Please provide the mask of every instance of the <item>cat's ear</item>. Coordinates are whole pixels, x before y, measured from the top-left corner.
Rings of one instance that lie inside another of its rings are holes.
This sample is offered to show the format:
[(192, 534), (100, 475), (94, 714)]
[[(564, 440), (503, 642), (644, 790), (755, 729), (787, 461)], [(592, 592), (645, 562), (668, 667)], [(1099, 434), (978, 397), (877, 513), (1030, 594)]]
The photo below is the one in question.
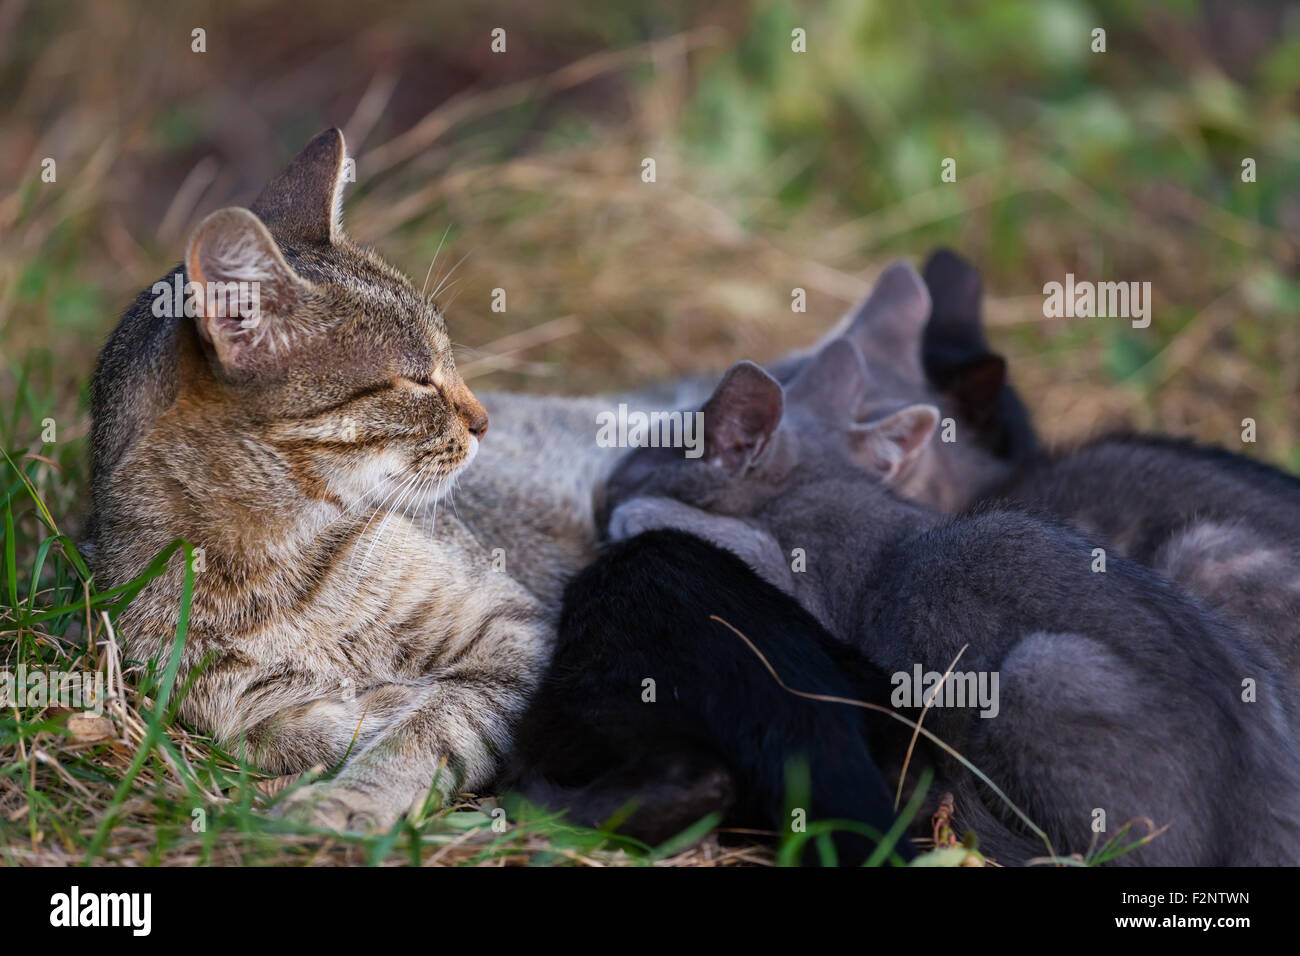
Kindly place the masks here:
[(341, 215), (346, 150), (342, 132), (335, 127), (316, 135), (281, 173), (267, 184), (250, 208), (275, 234), (303, 241), (321, 243), (334, 242), (342, 236)]
[(994, 411), (1006, 379), (1006, 362), (999, 354), (989, 352), (950, 368), (932, 370), (931, 377), (937, 387), (956, 402), (958, 415), (968, 423), (979, 425), (987, 421)]
[(974, 265), (950, 249), (941, 248), (932, 253), (923, 268), (923, 278), (932, 302), (931, 316), (926, 332), (927, 340), (937, 333), (954, 342), (966, 344), (972, 352), (984, 351), (986, 347), (981, 323), (982, 279)]
[(201, 337), (211, 345), (220, 364), (229, 371), (244, 371), (268, 365), (291, 344), (293, 315), (311, 290), (310, 284), (298, 276), (286, 262), (270, 233), (260, 220), (248, 210), (232, 207), (213, 212), (200, 223), (189, 239), (185, 263), (188, 279), (195, 284), (195, 321)]
[(745, 361), (737, 364), (728, 371), (703, 409), (705, 442), (705, 457), (712, 463), (728, 469), (737, 469), (747, 466), (761, 455), (771, 436), (781, 422), (784, 406), (782, 388), (768, 373), (752, 362)]
[(831, 340), (804, 367), (786, 389), (790, 401), (831, 417), (852, 418), (861, 406), (867, 391), (867, 371), (864, 359), (858, 349), (843, 337)]
[(901, 476), (924, 449), (937, 427), (940, 413), (936, 407), (926, 404), (918, 404), (905, 407), (881, 419), (851, 428), (849, 435), (850, 448), (854, 458), (863, 467), (876, 472), (887, 482), (895, 481)]
[(930, 297), (923, 280), (913, 267), (900, 260), (888, 267), (882, 274), (870, 294), (853, 311), (844, 335), (865, 353), (888, 355), (893, 361), (919, 379), (921, 372), (921, 343), (923, 331), (931, 311)]

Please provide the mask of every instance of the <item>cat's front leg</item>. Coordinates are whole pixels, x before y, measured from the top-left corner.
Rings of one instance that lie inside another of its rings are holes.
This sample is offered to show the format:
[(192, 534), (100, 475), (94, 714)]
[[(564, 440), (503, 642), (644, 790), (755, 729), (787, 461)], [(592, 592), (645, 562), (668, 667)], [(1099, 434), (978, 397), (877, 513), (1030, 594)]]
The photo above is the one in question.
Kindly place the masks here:
[(538, 662), (487, 662), (435, 678), (394, 720), (351, 755), (335, 778), (294, 791), (276, 809), (275, 814), (299, 823), (341, 831), (386, 830), (407, 814), (444, 807), (460, 792), (478, 790), (493, 779), (512, 740), (515, 722), (522, 713)]
[(334, 778), (290, 792), (273, 811), (278, 815), (304, 824), (339, 830), (387, 829), (409, 812), (442, 807), (463, 790), (477, 791), (492, 780), (512, 742), (515, 725), (548, 659), (554, 632), (542, 610), (526, 601), (484, 599), (480, 614), (444, 624), (456, 632), (446, 639), (445, 661), (434, 661), (427, 675), (412, 683), (385, 684), (365, 689), (353, 699), (320, 698), (281, 708), (252, 726), (247, 735), (254, 760), (259, 766), (288, 772), (318, 764), (344, 764)]
[(498, 770), (501, 755), (509, 749), (514, 723), (523, 708), (524, 697), (516, 683), (486, 676), (439, 679), (409, 710), (349, 760), (334, 779), (293, 791), (276, 809), (277, 815), (299, 823), (341, 831), (365, 831), (388, 828), (406, 815), (439, 808), (451, 802), (459, 791), (476, 790), (492, 780)]

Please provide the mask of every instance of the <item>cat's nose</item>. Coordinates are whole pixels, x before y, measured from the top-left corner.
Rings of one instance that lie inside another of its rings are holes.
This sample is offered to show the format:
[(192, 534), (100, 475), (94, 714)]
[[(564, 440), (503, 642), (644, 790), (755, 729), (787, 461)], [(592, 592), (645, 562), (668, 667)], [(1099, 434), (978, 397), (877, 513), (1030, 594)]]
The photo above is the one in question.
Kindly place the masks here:
[(457, 411), (461, 417), (470, 433), (478, 440), (482, 440), (488, 428), (489, 418), (487, 411), (474, 395), (466, 388), (462, 388), (461, 393), (456, 402)]

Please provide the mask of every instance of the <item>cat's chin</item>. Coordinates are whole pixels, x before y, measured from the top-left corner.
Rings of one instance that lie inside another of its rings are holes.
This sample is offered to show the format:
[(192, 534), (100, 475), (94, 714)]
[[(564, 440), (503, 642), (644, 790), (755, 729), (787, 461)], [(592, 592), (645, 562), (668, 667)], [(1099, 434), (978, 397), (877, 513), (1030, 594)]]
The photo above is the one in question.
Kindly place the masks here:
[(447, 499), (454, 491), (457, 480), (478, 454), (479, 442), (475, 437), (469, 435), (464, 457), (456, 467), (440, 479), (432, 483), (419, 506), (423, 508), (430, 508)]

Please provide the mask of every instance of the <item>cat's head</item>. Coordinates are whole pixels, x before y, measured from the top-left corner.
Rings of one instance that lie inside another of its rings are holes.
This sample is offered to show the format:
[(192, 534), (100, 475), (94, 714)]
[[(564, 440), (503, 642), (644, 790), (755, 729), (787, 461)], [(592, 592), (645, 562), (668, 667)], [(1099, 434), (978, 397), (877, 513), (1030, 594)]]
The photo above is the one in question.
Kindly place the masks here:
[[(333, 129), (320, 134), (262, 192), (249, 209), (228, 207), (206, 217), (190, 235), (184, 262), (185, 275), (201, 289), (198, 314), (192, 317), (199, 381), (181, 382), (180, 392), (192, 414), (201, 417), (219, 407), (213, 421), (236, 421), (256, 446), (273, 448), (299, 483), (346, 503), (368, 496), (378, 501), (408, 486), (412, 495), (436, 498), (452, 475), (471, 460), (487, 427), (487, 413), (457, 373), (443, 316), (399, 271), (343, 236), (340, 219), (346, 153), (341, 132)], [(241, 296), (208, 295), (213, 289), (245, 293)]]
[(877, 396), (864, 355), (845, 337), (827, 343), (786, 386), (751, 361), (733, 365), (703, 408), (703, 452), (694, 460), (671, 448), (637, 448), (622, 460), (607, 483), (610, 508), (634, 497), (650, 496), (672, 498), (705, 511), (730, 516), (753, 515), (800, 484), (838, 478), (858, 482), (864, 475), (888, 485), (899, 486), (925, 451), (939, 421), (940, 412), (933, 404)]
[[(986, 346), (979, 318), (980, 279), (975, 269), (951, 253), (939, 253), (927, 265), (928, 283), (906, 262), (887, 267), (868, 296), (840, 324), (839, 335), (811, 357), (787, 365), (784, 390), (771, 375), (746, 362), (732, 368), (704, 409), (705, 450), (702, 460), (713, 468), (696, 468), (671, 449), (638, 449), (627, 457), (608, 483), (609, 507), (636, 495), (660, 494), (720, 513), (749, 514), (756, 501), (777, 495), (798, 468), (805, 479), (826, 468), (853, 465), (886, 482), (902, 495), (942, 508), (957, 508), (1005, 477), (1014, 459), (1033, 451), (1033, 434), (1028, 417), (1005, 378), (1006, 363)], [(942, 441), (936, 425), (944, 416), (953, 418), (953, 441)]]
[(927, 262), (924, 280), (910, 265), (899, 261), (884, 271), (870, 295), (842, 322), (841, 333), (863, 354), (867, 381), (856, 417), (869, 421), (905, 404), (931, 403), (943, 412), (944, 427), (920, 453), (907, 473), (898, 477), (897, 489), (905, 495), (943, 509), (956, 510), (1004, 479), (1015, 463), (1033, 453), (1036, 442), (1028, 414), (1007, 379), (1005, 360), (987, 347), (980, 315), (982, 280), (973, 266), (947, 250), (939, 250)]

